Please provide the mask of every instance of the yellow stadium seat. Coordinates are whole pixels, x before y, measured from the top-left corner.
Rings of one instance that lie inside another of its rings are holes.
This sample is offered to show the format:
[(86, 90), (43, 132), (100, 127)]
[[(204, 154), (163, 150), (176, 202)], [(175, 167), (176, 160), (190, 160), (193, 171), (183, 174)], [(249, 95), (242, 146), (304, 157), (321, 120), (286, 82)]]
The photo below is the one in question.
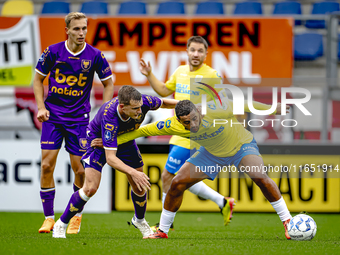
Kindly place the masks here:
[(1, 16), (16, 16), (29, 15), (33, 15), (34, 13), (34, 6), (32, 1), (28, 0), (7, 0), (3, 5), (1, 13)]

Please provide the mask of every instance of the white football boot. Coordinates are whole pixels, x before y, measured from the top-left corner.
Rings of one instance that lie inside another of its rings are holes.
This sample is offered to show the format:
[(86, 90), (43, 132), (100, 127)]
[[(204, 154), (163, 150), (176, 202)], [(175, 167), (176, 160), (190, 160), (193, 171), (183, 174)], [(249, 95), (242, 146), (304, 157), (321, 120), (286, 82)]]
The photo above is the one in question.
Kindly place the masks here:
[(134, 227), (139, 229), (143, 236), (143, 239), (148, 237), (154, 233), (144, 218), (143, 221), (141, 223), (137, 222), (137, 221), (134, 216), (131, 221), (131, 222)]
[(67, 224), (63, 223), (59, 218), (58, 220), (54, 225), (53, 229), (53, 233), (52, 237), (55, 238), (66, 238), (66, 232)]

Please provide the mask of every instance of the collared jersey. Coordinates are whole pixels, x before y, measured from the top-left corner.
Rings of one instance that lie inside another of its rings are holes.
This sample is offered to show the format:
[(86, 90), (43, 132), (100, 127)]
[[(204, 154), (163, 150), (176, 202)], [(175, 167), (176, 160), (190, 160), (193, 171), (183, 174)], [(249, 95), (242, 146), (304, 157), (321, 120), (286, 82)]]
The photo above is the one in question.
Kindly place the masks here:
[(97, 49), (85, 43), (84, 48), (80, 51), (74, 54), (67, 46), (67, 41), (48, 46), (41, 56), (36, 66), (36, 72), (44, 76), (49, 74), (49, 80), (48, 95), (45, 101), (46, 109), (50, 111), (50, 115), (49, 120), (58, 123), (71, 122), (84, 123), (88, 123), (89, 119), (89, 113), (91, 109), (90, 100), (90, 94), (92, 87), (93, 80), (95, 71), (102, 81), (111, 78), (112, 74), (109, 64), (102, 53)]
[[(202, 89), (206, 89), (204, 85), (200, 86), (198, 82), (202, 81), (212, 87), (216, 84), (221, 82), (221, 78), (216, 70), (205, 64), (203, 64), (202, 67), (195, 71), (191, 72), (189, 65), (180, 65), (165, 84), (169, 90), (175, 91), (175, 99), (180, 100), (191, 100), (194, 104), (201, 103), (201, 94), (207, 94), (202, 90), (197, 88), (201, 87)], [(190, 149), (190, 143), (188, 140), (178, 136), (173, 136), (170, 140), (170, 144), (178, 145), (185, 148)], [(195, 82), (195, 87), (191, 89), (190, 82)], [(211, 100), (211, 96), (207, 95), (207, 101)], [(221, 91), (221, 89), (216, 89), (217, 91)]]
[[(220, 157), (229, 157), (235, 155), (244, 143), (250, 143), (253, 139), (253, 135), (240, 124), (233, 114), (232, 105), (231, 101), (223, 101), (223, 107), (209, 108), (207, 110), (207, 114), (202, 118), (198, 132), (196, 134), (185, 129), (181, 123), (177, 120), (176, 115), (165, 120), (149, 124), (142, 127), (138, 130), (119, 137), (118, 141), (119, 143), (124, 142), (143, 136), (174, 135), (178, 135), (185, 138), (183, 139), (191, 140), (206, 148), (205, 149), (215, 156)], [(216, 123), (222, 123), (220, 124), (214, 124), (214, 119)]]
[(103, 141), (103, 145), (105, 149), (117, 150), (117, 137), (122, 134), (130, 132), (139, 128), (143, 121), (147, 112), (150, 110), (157, 110), (162, 104), (162, 100), (154, 96), (142, 95), (143, 103), (141, 110), (142, 111), (138, 119), (127, 118), (129, 119), (125, 120), (122, 118), (118, 110), (119, 100), (118, 102), (118, 97), (114, 98), (107, 102), (102, 105), (93, 120), (89, 123), (87, 131), (87, 136), (89, 140), (101, 137)]

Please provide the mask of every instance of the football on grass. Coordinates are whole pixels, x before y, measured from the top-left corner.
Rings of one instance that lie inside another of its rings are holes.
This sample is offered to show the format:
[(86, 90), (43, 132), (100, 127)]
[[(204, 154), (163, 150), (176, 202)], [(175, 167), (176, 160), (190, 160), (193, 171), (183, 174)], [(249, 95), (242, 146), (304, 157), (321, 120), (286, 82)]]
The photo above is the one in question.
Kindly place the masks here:
[(311, 240), (315, 235), (317, 230), (317, 226), (313, 218), (305, 214), (298, 214), (292, 218), (288, 225), (288, 232), (292, 240), (300, 240), (298, 241)]

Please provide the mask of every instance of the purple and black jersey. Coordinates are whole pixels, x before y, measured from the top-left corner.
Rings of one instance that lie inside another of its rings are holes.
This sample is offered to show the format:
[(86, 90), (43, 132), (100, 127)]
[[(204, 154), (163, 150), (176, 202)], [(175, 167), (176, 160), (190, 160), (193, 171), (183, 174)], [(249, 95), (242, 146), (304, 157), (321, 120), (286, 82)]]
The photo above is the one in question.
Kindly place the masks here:
[(97, 49), (87, 44), (84, 47), (81, 51), (74, 54), (67, 48), (67, 41), (49, 46), (42, 54), (37, 64), (36, 71), (40, 74), (46, 76), (50, 73), (49, 80), (49, 86), (48, 95), (45, 102), (46, 109), (50, 111), (50, 121), (58, 123), (69, 122), (88, 123), (89, 119), (89, 113), (91, 109), (90, 100), (90, 95), (95, 71), (102, 81), (109, 79), (112, 73), (108, 63), (103, 54)]
[(94, 118), (90, 123), (88, 127), (87, 133), (89, 141), (88, 142), (96, 138), (102, 138), (103, 142), (103, 145), (105, 149), (109, 148), (113, 149), (117, 149), (117, 136), (138, 129), (143, 121), (146, 113), (150, 110), (157, 110), (162, 104), (162, 100), (157, 97), (145, 95), (142, 95), (143, 103), (141, 109), (142, 113), (140, 115), (138, 119), (134, 119), (130, 118), (126, 120), (122, 119), (118, 111), (118, 107), (119, 103), (117, 97), (103, 104)]

